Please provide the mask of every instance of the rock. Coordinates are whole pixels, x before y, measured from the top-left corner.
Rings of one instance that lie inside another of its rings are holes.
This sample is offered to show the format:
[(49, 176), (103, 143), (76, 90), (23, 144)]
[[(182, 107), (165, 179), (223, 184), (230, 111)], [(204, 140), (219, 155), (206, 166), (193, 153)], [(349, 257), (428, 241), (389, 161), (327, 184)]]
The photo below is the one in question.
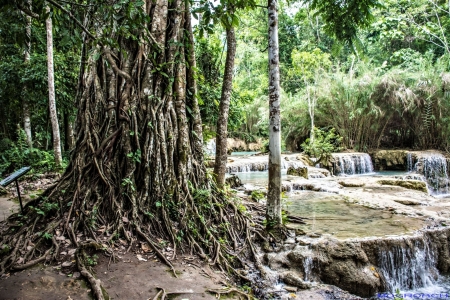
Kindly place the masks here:
[(421, 205), (422, 203), (422, 202), (410, 199), (394, 199), (395, 202), (405, 205)]
[(297, 236), (300, 235), (305, 235), (306, 233), (305, 231), (299, 228), (295, 228), (295, 233)]
[(71, 261), (68, 261), (64, 262), (60, 265), (63, 267), (69, 267), (73, 264), (72, 263)]
[(403, 187), (409, 189), (421, 191), (427, 193), (428, 193), (428, 191), (426, 183), (422, 181), (414, 180), (399, 180), (385, 179), (383, 180), (379, 180), (378, 183), (384, 185), (390, 185)]
[(314, 166), (314, 162), (309, 158), (310, 157), (304, 154), (301, 154), (296, 157), (297, 160), (302, 162), (304, 165), (309, 166)]
[(296, 239), (297, 244), (303, 246), (310, 245), (311, 243), (311, 242), (302, 238), (298, 237)]
[(310, 232), (312, 233), (308, 233), (307, 236), (313, 238), (317, 238), (321, 237), (321, 234), (319, 233)]
[(244, 141), (239, 139), (233, 138), (227, 138), (227, 152), (232, 153), (230, 152), (239, 151), (259, 151), (263, 148), (263, 144), (261, 139), (260, 139), (255, 142), (251, 143), (247, 143)]
[(294, 293), (298, 291), (298, 287), (290, 286), (286, 286), (282, 287), (287, 291), (289, 292), (293, 292)]
[(302, 265), (305, 259), (305, 252), (300, 249), (296, 249), (294, 250), (293, 250), (287, 254), (287, 257), (292, 263)]
[(225, 182), (232, 188), (234, 188), (239, 187), (243, 185), (240, 179), (237, 175), (231, 175), (231, 176), (226, 178)]
[(288, 271), (280, 275), (280, 279), (282, 279), (286, 284), (297, 287), (301, 289), (306, 289), (310, 288), (310, 284), (309, 284), (305, 282), (297, 275), (293, 272), (292, 271)]
[(332, 258), (337, 259), (354, 259), (358, 261), (366, 263), (369, 261), (367, 256), (359, 244), (360, 243), (345, 242), (343, 243), (339, 243), (335, 245), (331, 243), (327, 246), (328, 252)]
[(380, 170), (397, 170), (402, 171), (406, 170), (407, 166), (407, 155), (408, 151), (402, 150), (380, 150), (373, 155), (374, 160), (375, 164), (375, 169)]
[(351, 182), (347, 181), (339, 181), (339, 184), (345, 187), (361, 187), (365, 186), (365, 183), (363, 182), (354, 182), (356, 181)]
[(288, 175), (304, 177), (304, 178), (308, 179), (308, 167), (300, 167), (296, 168), (291, 166), (291, 167), (288, 168), (287, 173)]

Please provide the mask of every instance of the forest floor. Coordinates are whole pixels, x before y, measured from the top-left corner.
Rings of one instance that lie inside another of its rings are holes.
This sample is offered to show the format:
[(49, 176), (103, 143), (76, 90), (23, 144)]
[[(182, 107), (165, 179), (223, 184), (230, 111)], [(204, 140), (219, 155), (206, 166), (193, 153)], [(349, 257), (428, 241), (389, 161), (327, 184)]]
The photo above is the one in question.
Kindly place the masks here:
[[(162, 288), (170, 299), (202, 300), (223, 298), (232, 299), (241, 299), (245, 298), (243, 294), (234, 293), (219, 297), (214, 291), (226, 291), (231, 288), (240, 289), (230, 286), (230, 282), (224, 273), (213, 269), (205, 262), (194, 256), (180, 256), (176, 259), (171, 261), (177, 273), (176, 278), (167, 266), (158, 260), (152, 253), (133, 248), (128, 251), (123, 250), (116, 256), (116, 262), (110, 262), (110, 258), (100, 253), (91, 256), (93, 260), (93, 269), (111, 299), (143, 300), (153, 299)], [(90, 285), (84, 280), (73, 266), (74, 256), (70, 253), (57, 264), (51, 265), (40, 264), (25, 270), (6, 274), (0, 278), (0, 300), (36, 300), (40, 299), (53, 300), (76, 300), (93, 299)], [(345, 292), (336, 287), (327, 285), (319, 285), (315, 288), (301, 291), (286, 289), (283, 299), (305, 299), (318, 300), (341, 299), (361, 299)], [(34, 198), (53, 183), (58, 176), (50, 175), (35, 177), (29, 177), (19, 183), (24, 204)], [(11, 185), (8, 189), (10, 194), (0, 197), (0, 222), (12, 214), (20, 210), (15, 186)], [(70, 266), (64, 267), (62, 262), (73, 262)]]
[[(95, 274), (102, 282), (111, 299), (126, 299), (133, 300), (152, 299), (162, 288), (173, 299), (216, 299), (215, 294), (207, 290), (219, 290), (227, 287), (227, 280), (223, 274), (215, 271), (196, 257), (184, 256), (171, 261), (177, 272), (177, 279), (168, 267), (152, 255), (136, 254), (143, 252), (131, 250), (116, 257), (116, 262), (111, 262), (109, 257), (99, 253), (93, 260)], [(0, 278), (0, 300), (39, 299), (53, 300), (60, 299), (66, 300), (73, 299), (93, 299), (90, 287), (73, 268), (60, 265), (41, 265), (18, 272), (12, 272)], [(24, 205), (48, 187), (53, 184), (57, 177), (53, 173), (41, 176), (29, 176), (20, 183), (21, 194)], [(14, 184), (8, 187), (10, 194), (0, 197), (0, 221), (3, 221), (13, 213), (19, 212), (20, 208)], [(74, 262), (74, 256), (69, 254), (65, 260)]]

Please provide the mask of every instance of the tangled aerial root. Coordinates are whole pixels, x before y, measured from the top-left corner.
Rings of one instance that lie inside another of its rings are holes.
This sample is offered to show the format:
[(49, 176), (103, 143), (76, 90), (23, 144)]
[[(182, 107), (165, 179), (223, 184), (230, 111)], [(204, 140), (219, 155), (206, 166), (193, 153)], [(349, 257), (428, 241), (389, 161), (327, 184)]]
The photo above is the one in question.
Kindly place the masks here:
[[(105, 299), (107, 294), (102, 285), (100, 280), (96, 278), (87, 261), (89, 257), (88, 252), (103, 251), (112, 258), (114, 257), (114, 248), (119, 242), (111, 238), (111, 234), (105, 234), (109, 227), (109, 232), (117, 232), (127, 228), (128, 241), (128, 250), (139, 242), (146, 243), (160, 261), (169, 266), (175, 276), (178, 276), (172, 264), (163, 252), (159, 240), (176, 240), (176, 237), (160, 236), (153, 234), (143, 222), (134, 222), (133, 226), (125, 226), (132, 222), (125, 220), (126, 215), (121, 215), (120, 219), (126, 222), (106, 222), (107, 217), (98, 217), (98, 222), (91, 226), (87, 226), (86, 214), (75, 212), (68, 221), (69, 209), (65, 211), (56, 205), (50, 205), (49, 196), (45, 196), (26, 205), (24, 215), (12, 215), (2, 227), (0, 272), (0, 276), (11, 270), (22, 270), (43, 262), (50, 263), (61, 263), (60, 252), (67, 252), (70, 247), (75, 249), (76, 267), (91, 285), (95, 299)], [(175, 249), (184, 253), (189, 252), (207, 260), (209, 264), (238, 279), (247, 282), (251, 281), (238, 269), (248, 269), (250, 261), (255, 262), (256, 269), (263, 270), (262, 265), (258, 258), (254, 245), (255, 240), (265, 240), (261, 214), (263, 210), (259, 205), (249, 204), (245, 210), (241, 203), (236, 199), (229, 200), (221, 191), (214, 196), (210, 195), (206, 202), (209, 206), (217, 209), (217, 213), (210, 213), (205, 216), (205, 212), (200, 210), (193, 206), (192, 210), (196, 216), (190, 219), (203, 221), (189, 224), (198, 226), (189, 230), (185, 229), (184, 238), (179, 244), (165, 244), (174, 249), (174, 258), (176, 254)], [(248, 296), (240, 291), (231, 289), (224, 291), (211, 291), (219, 295), (233, 293)], [(171, 294), (161, 289), (155, 299), (163, 299)], [(45, 212), (44, 207), (53, 207)], [(256, 216), (251, 216), (249, 211), (253, 212)], [(127, 237), (124, 233), (122, 243)], [(53, 191), (45, 193), (51, 196)]]

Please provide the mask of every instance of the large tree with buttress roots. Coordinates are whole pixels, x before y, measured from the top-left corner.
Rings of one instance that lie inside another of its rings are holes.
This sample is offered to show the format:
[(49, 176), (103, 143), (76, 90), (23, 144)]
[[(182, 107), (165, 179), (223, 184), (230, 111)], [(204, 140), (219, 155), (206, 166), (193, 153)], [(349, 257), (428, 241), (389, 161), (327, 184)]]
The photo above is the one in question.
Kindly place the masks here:
[(66, 4), (57, 0), (47, 0), (53, 9), (65, 14), (82, 34), (83, 40), (77, 101), (78, 111), (76, 122), (76, 143), (67, 169), (55, 186), (47, 190), (42, 197), (28, 204), (23, 215), (16, 215), (9, 219), (0, 239), (1, 254), (0, 275), (11, 270), (20, 270), (41, 262), (58, 259), (60, 248), (59, 236), (69, 237), (76, 248), (77, 267), (92, 285), (96, 298), (103, 299), (100, 282), (93, 277), (85, 263), (86, 252), (91, 248), (108, 250), (118, 237), (132, 243), (139, 239), (148, 243), (163, 262), (171, 266), (170, 262), (161, 252), (156, 239), (166, 239), (176, 250), (194, 253), (231, 272), (243, 265), (242, 257), (253, 250), (249, 231), (259, 227), (249, 226), (249, 220), (240, 211), (235, 203), (227, 199), (222, 191), (217, 190), (207, 174), (203, 161), (202, 144), (202, 127), (196, 95), (196, 80), (193, 38), (190, 20), (189, 2), (182, 0), (85, 1), (74, 11)]

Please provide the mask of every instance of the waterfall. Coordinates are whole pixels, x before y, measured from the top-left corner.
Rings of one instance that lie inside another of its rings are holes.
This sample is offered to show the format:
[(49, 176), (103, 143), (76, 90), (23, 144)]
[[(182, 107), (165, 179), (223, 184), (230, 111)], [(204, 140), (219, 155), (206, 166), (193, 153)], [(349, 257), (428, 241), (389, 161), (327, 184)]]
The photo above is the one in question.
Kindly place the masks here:
[(334, 162), (333, 164), (334, 168), (334, 175), (352, 175), (370, 173), (374, 171), (372, 161), (369, 155), (365, 153), (350, 153), (348, 154), (337, 153), (333, 154)]
[(413, 157), (411, 152), (408, 152), (407, 155), (407, 172), (412, 172), (413, 170)]
[(432, 285), (436, 280), (439, 273), (435, 266), (435, 255), (429, 246), (429, 241), (425, 238), (423, 239), (404, 243), (382, 250), (379, 257), (379, 268), (386, 281), (387, 286), (391, 292), (395, 292), (397, 289), (402, 290), (412, 290)]
[(303, 260), (304, 274), (304, 281), (308, 282), (311, 281), (312, 281), (312, 275), (313, 261), (312, 256), (308, 255), (310, 256), (305, 256)]
[(204, 146), (204, 152), (208, 155), (215, 156), (216, 150), (216, 141), (213, 137), (213, 139), (208, 140)]
[(436, 152), (425, 152), (417, 155), (417, 161), (414, 166), (413, 170), (425, 177), (429, 190), (431, 194), (436, 195), (449, 194), (449, 181), (447, 161), (446, 157), (440, 153)]
[[(226, 173), (230, 173), (251, 172), (266, 171), (268, 170), (268, 157), (264, 156), (260, 156), (258, 157), (254, 157), (250, 159), (246, 158), (239, 160), (237, 160), (231, 163), (227, 164)], [(306, 166), (302, 162), (298, 161), (288, 161), (283, 159), (281, 162), (281, 169), (286, 170), (290, 167), (296, 168)]]

